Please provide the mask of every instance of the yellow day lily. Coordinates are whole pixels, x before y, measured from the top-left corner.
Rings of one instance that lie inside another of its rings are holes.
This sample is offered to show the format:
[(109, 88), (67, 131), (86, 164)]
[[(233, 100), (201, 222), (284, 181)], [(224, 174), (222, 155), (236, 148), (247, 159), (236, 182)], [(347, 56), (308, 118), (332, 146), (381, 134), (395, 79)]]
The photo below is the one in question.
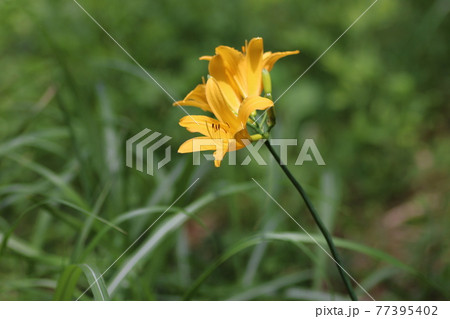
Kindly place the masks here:
[(189, 115), (182, 118), (179, 123), (183, 127), (192, 132), (201, 133), (203, 136), (192, 138), (182, 144), (177, 152), (182, 153), (187, 153), (206, 150), (214, 150), (215, 167), (219, 167), (224, 155), (229, 151), (234, 151), (243, 148), (251, 139), (246, 127), (250, 114), (256, 110), (264, 110), (274, 105), (269, 99), (258, 96), (254, 96), (243, 99), (236, 112), (226, 100), (217, 80), (211, 76), (205, 84), (201, 84), (188, 94), (184, 100), (174, 103), (174, 105), (186, 105), (195, 106), (209, 112), (213, 113), (216, 119), (207, 116)]
[(260, 96), (262, 92), (262, 73), (263, 69), (271, 71), (274, 65), (279, 59), (289, 55), (298, 54), (299, 50), (272, 53), (263, 51), (263, 38), (253, 38), (250, 42), (243, 47), (241, 52), (233, 48), (226, 46), (220, 46), (215, 49), (216, 56), (204, 56), (199, 59), (209, 61), (209, 74), (216, 79), (221, 90), (227, 102), (231, 107), (233, 111), (237, 113), (243, 99), (253, 96)]

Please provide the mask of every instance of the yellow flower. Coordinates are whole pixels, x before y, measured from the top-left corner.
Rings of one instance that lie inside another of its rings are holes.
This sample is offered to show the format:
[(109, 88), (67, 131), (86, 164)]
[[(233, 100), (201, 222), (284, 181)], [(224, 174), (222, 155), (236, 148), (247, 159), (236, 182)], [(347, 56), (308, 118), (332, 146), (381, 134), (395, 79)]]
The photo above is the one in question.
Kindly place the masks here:
[(178, 152), (185, 153), (207, 150), (214, 150), (215, 167), (219, 167), (224, 155), (228, 152), (244, 148), (250, 141), (250, 136), (246, 128), (249, 117), (255, 110), (264, 110), (273, 106), (273, 102), (266, 98), (261, 97), (262, 89), (262, 73), (264, 69), (270, 71), (273, 67), (277, 60), (288, 55), (298, 54), (298, 51), (275, 52), (263, 52), (263, 38), (254, 38), (242, 48), (242, 52), (226, 46), (220, 46), (215, 49), (216, 56), (204, 56), (199, 59), (209, 61), (209, 71), (210, 77), (206, 83), (200, 84), (186, 96), (184, 100), (174, 103), (174, 105), (187, 106), (194, 106), (206, 111), (213, 113), (216, 119), (206, 116), (186, 116), (181, 119), (179, 124), (191, 132), (201, 133), (203, 136), (192, 138), (181, 145)]
[(179, 153), (187, 153), (206, 150), (214, 150), (215, 167), (219, 167), (224, 155), (229, 151), (234, 151), (243, 148), (249, 142), (250, 136), (246, 127), (250, 114), (256, 110), (264, 110), (274, 105), (269, 99), (258, 96), (251, 96), (244, 99), (236, 109), (233, 109), (225, 98), (217, 80), (211, 76), (205, 84), (201, 84), (188, 94), (184, 100), (174, 103), (174, 105), (186, 105), (195, 106), (213, 113), (216, 119), (206, 116), (193, 115), (186, 116), (181, 119), (179, 124), (191, 132), (201, 133), (203, 136), (193, 138), (183, 143), (178, 150)]
[(263, 38), (253, 38), (246, 46), (242, 48), (242, 52), (227, 46), (220, 46), (215, 49), (216, 56), (204, 56), (199, 59), (209, 61), (209, 74), (216, 79), (221, 90), (227, 102), (235, 113), (237, 113), (243, 99), (253, 96), (260, 96), (262, 92), (262, 72), (264, 68), (271, 72), (274, 65), (279, 59), (289, 55), (298, 54), (299, 50), (272, 53), (263, 51)]

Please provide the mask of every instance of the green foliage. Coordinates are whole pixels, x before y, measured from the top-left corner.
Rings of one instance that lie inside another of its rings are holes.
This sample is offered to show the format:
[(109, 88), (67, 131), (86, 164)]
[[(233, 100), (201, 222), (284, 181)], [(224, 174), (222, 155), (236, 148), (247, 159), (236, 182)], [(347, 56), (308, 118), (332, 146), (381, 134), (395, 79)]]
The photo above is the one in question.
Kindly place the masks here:
[[(57, 284), (54, 295), (53, 300), (58, 301), (71, 301), (74, 297), (74, 292), (76, 288), (77, 283), (81, 274), (84, 273), (85, 276), (89, 285), (89, 289), (92, 289), (94, 300), (101, 301), (106, 301), (110, 300), (104, 281), (100, 274), (87, 264), (83, 264), (79, 265), (70, 265), (65, 268), (60, 277)], [(81, 298), (81, 294), (79, 291), (78, 293)]]
[[(202, 166), (192, 166), (192, 155), (175, 153), (178, 146), (193, 135), (176, 124), (184, 114), (163, 91), (72, 1), (41, 1), (9, 0), (0, 2), (0, 45), (2, 49), (0, 84), (0, 300), (75, 300), (90, 286), (81, 300), (180, 300), (186, 297), (205, 300), (245, 300), (340, 299), (345, 293), (332, 261), (250, 180), (254, 178), (321, 243), (302, 201), (266, 152), (261, 152), (269, 165), (227, 166), (225, 160), (220, 170), (205, 160)], [(399, 2), (380, 0), (277, 102), (277, 123), (272, 132), (274, 138), (297, 138), (300, 144), (289, 149), (290, 169), (298, 177), (335, 236), (347, 270), (378, 300), (448, 300), (450, 281), (448, 230), (450, 226), (449, 177), (450, 156), (448, 108), (450, 82), (448, 61), (449, 5), (444, 0)], [(256, 1), (158, 0), (154, 1), (78, 0), (83, 7), (177, 100), (183, 98), (207, 73), (207, 63), (197, 57), (214, 54), (214, 47), (224, 44), (239, 48), (246, 40), (262, 35), (266, 51), (301, 50), (301, 54), (279, 60), (271, 74), (274, 100), (282, 94), (370, 4), (366, 1)], [(125, 166), (125, 141), (146, 127), (172, 137), (172, 161), (152, 177)], [(306, 138), (313, 138), (327, 165), (323, 167), (310, 162), (298, 167), (293, 164)], [(238, 163), (248, 154), (244, 149), (237, 153)], [(177, 199), (196, 179), (200, 178), (185, 195)], [(187, 108), (193, 114), (199, 110)]]

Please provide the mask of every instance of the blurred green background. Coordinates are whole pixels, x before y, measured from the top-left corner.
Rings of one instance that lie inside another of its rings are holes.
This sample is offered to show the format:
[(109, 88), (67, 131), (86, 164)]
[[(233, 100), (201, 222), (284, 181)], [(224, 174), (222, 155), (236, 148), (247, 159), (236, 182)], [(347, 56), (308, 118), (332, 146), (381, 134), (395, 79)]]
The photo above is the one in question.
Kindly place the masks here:
[[(184, 114), (171, 100), (73, 1), (0, 1), (0, 115), (0, 299), (5, 300), (73, 300), (95, 283), (80, 299), (171, 300), (189, 299), (212, 300), (263, 300), (346, 299), (345, 291), (331, 261), (251, 179), (257, 180), (306, 230), (320, 238), (304, 204), (265, 149), (261, 153), (269, 165), (228, 166), (225, 161), (218, 170), (210, 161), (193, 167), (191, 154), (176, 154), (179, 144), (194, 136), (176, 124)], [(378, 1), (277, 103), (277, 125), (271, 135), (275, 138), (298, 138), (299, 146), (289, 148), (290, 168), (305, 188), (335, 236), (349, 273), (377, 300), (446, 300), (450, 299), (449, 200), (450, 134), (449, 117), (449, 2), (444, 0), (426, 1)], [(301, 50), (301, 54), (280, 60), (272, 72), (273, 94), (276, 98), (370, 5), (372, 1), (256, 1), (156, 0), (152, 1), (82, 0), (78, 2), (176, 99), (182, 99), (207, 73), (207, 63), (197, 57), (212, 54), (218, 44), (240, 48), (246, 39), (262, 36), (266, 51)], [(152, 177), (125, 166), (125, 141), (146, 127), (172, 137), (172, 161)], [(303, 166), (293, 166), (303, 141), (313, 138), (327, 165), (306, 162)], [(160, 218), (156, 220), (198, 177), (199, 181)], [(96, 284), (95, 279), (121, 256)], [(243, 149), (236, 154), (241, 161), (249, 152)], [(370, 299), (362, 290), (356, 289), (362, 299)], [(154, 222), (149, 231), (138, 237)], [(187, 111), (199, 114), (193, 107)]]

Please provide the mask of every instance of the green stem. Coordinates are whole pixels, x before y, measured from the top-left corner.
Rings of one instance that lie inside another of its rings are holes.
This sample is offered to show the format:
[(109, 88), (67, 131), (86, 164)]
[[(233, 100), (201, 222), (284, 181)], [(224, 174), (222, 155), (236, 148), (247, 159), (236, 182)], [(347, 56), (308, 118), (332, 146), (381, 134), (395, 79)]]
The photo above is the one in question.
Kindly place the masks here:
[(269, 140), (266, 140), (265, 144), (281, 168), (294, 186), (302, 197), (308, 208), (314, 220), (324, 237), (328, 245), (338, 270), (341, 277), (344, 283), (348, 293), (350, 297), (353, 301), (358, 301), (357, 297), (352, 287), (349, 279), (347, 275), (344, 271), (342, 267), (342, 263), (341, 258), (338, 253), (333, 242), (332, 237), (323, 223), (320, 217), (316, 211), (309, 198), (304, 190), (289, 170), (286, 165), (282, 163), (278, 155), (275, 151), (270, 144)]

